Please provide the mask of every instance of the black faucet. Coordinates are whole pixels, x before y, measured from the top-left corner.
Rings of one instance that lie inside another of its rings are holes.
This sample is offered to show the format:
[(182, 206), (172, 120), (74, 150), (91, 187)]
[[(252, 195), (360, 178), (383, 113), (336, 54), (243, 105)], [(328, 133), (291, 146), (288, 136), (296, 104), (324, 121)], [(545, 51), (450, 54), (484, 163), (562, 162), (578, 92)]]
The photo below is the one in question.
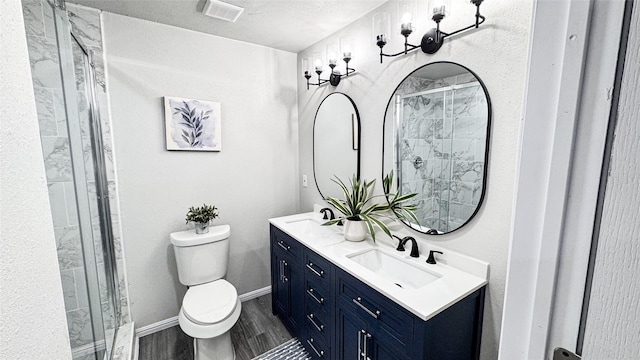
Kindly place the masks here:
[(435, 261), (434, 253), (444, 254), (442, 253), (444, 252), (433, 250), (431, 250), (429, 254), (428, 258), (426, 261), (427, 263), (432, 264), (436, 264), (436, 259)]
[(394, 236), (400, 240), (399, 244), (396, 250), (401, 251), (405, 251), (404, 246), (408, 240), (412, 242), (412, 246), (410, 256), (416, 258), (420, 257), (419, 256), (419, 251), (417, 243), (415, 239), (416, 238), (410, 237), (412, 236), (407, 236), (401, 239), (398, 237), (394, 235)]
[[(332, 209), (328, 208), (324, 208), (319, 211), (324, 214), (323, 219), (326, 220), (333, 220), (335, 219), (335, 215)], [(330, 217), (327, 216), (327, 213), (329, 213)]]
[(391, 235), (394, 237), (399, 240), (398, 246), (397, 246), (396, 250), (399, 251), (405, 251), (405, 250), (403, 241), (404, 240), (396, 235)]

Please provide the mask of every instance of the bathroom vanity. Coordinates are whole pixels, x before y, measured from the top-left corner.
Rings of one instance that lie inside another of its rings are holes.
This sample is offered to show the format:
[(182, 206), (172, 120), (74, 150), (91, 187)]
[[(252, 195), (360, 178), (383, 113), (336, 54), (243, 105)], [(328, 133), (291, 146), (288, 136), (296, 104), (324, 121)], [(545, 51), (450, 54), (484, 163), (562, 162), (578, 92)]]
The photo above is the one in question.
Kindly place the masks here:
[(424, 254), (419, 258), (410, 258), (408, 252), (399, 252), (379, 239), (377, 245), (369, 241), (358, 243), (345, 241), (338, 226), (322, 227), (318, 214), (308, 213), (271, 219), (271, 275), (273, 312), (278, 315), (290, 332), (301, 341), (314, 359), (407, 359), (477, 359), (479, 355), (485, 290), (489, 264), (445, 250), (440, 263), (433, 265), (426, 264)]

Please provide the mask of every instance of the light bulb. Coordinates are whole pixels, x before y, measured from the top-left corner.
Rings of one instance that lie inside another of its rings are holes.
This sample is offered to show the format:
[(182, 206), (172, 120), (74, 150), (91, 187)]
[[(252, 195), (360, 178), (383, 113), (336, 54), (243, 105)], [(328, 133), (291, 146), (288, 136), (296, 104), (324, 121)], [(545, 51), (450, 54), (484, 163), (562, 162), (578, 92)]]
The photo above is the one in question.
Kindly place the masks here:
[(401, 22), (403, 24), (409, 23), (409, 25), (412, 21), (412, 14), (407, 12), (403, 14)]
[(450, 14), (451, 3), (450, 0), (431, 0), (430, 5), (431, 10), (432, 8), (432, 17), (437, 17), (441, 19)]
[(413, 31), (412, 24), (412, 14), (410, 13), (404, 13), (401, 20), (401, 34), (407, 36)]
[(302, 57), (302, 69), (303, 75), (309, 74), (311, 70), (310, 65), (310, 60), (308, 57), (304, 57), (303, 59)]
[(340, 38), (340, 49), (342, 53), (343, 60), (348, 61), (350, 61), (352, 57), (352, 51), (354, 47), (353, 42), (353, 40), (351, 36), (344, 36)]
[(327, 45), (327, 60), (330, 66), (333, 65), (335, 66), (337, 62), (339, 51), (338, 45), (333, 43)]

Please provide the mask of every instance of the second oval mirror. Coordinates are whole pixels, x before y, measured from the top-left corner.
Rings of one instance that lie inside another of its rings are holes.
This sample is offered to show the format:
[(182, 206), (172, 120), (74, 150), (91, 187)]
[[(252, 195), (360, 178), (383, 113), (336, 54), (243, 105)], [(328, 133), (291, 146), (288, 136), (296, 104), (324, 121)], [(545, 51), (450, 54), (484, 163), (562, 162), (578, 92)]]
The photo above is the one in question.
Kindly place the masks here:
[(456, 230), (466, 224), (477, 212), (483, 200), (486, 181), (491, 111), (489, 95), (483, 83), (472, 71), (458, 64), (447, 62), (436, 62), (419, 68), (407, 76), (398, 86), (390, 99), (385, 113), (383, 143), (383, 175), (393, 170), (395, 174), (395, 185), (402, 194), (417, 193), (414, 202), (418, 207), (416, 214), (420, 224), (408, 224), (414, 229), (427, 234), (443, 234)]
[(323, 100), (317, 111), (314, 123), (313, 136), (313, 143), (314, 175), (318, 190), (323, 197), (336, 197), (341, 198), (343, 194), (339, 186), (330, 180), (337, 176), (345, 182), (355, 174), (359, 178), (360, 144), (360, 123), (358, 111), (352, 99), (342, 93), (332, 93)]

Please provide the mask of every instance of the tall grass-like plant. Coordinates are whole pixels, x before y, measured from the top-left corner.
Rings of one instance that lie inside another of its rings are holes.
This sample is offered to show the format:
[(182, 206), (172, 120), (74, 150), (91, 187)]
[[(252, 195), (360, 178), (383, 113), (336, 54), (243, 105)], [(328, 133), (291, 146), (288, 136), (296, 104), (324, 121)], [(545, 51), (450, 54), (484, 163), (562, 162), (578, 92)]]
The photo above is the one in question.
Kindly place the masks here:
[[(384, 195), (373, 195), (373, 188), (376, 180), (369, 181), (358, 179), (354, 174), (349, 181), (349, 186), (336, 176), (335, 179), (331, 179), (342, 189), (344, 195), (344, 199), (340, 199), (332, 197), (328, 197), (324, 199), (343, 215), (333, 220), (327, 221), (322, 225), (332, 225), (344, 220), (361, 221), (365, 222), (374, 242), (375, 240), (375, 228), (378, 228), (390, 237), (392, 236), (388, 227), (379, 218), (388, 217), (390, 211), (403, 221), (419, 223), (414, 213), (417, 207), (417, 205), (406, 202), (417, 195), (416, 193), (402, 195), (397, 192), (392, 193), (391, 188), (393, 181), (393, 170), (383, 180), (383, 185)], [(380, 204), (374, 201), (374, 199), (382, 196), (386, 198), (386, 204)]]

